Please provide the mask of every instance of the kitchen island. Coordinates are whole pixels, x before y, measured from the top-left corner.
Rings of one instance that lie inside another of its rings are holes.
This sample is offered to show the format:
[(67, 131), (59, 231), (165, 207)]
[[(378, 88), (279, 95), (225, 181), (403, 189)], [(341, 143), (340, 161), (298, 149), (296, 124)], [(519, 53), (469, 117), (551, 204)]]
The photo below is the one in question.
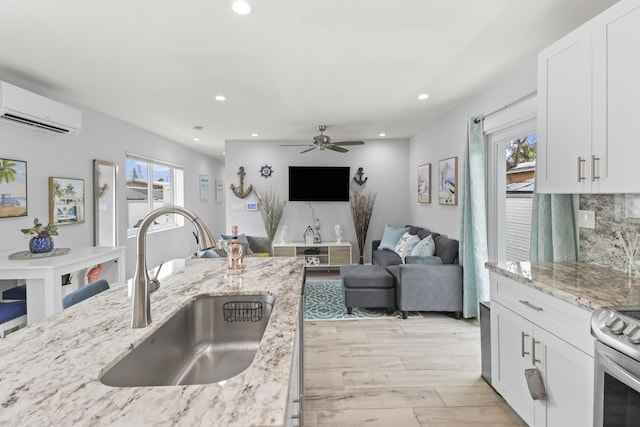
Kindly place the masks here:
[[(298, 333), (301, 295), (304, 276), (304, 260), (294, 258), (246, 258), (244, 270), (239, 273), (228, 270), (224, 259), (187, 259), (184, 267), (161, 280), (161, 287), (151, 295), (152, 324), (146, 328), (130, 329), (131, 302), (127, 295), (127, 283), (117, 284), (107, 291), (14, 333), (0, 341), (0, 426), (37, 425), (125, 425), (166, 426), (170, 425), (267, 426), (285, 425), (295, 340)], [(253, 363), (242, 373), (225, 381), (202, 385), (118, 388), (103, 385), (100, 381), (101, 376), (193, 298), (199, 295), (230, 295), (266, 294), (275, 296), (276, 302)]]

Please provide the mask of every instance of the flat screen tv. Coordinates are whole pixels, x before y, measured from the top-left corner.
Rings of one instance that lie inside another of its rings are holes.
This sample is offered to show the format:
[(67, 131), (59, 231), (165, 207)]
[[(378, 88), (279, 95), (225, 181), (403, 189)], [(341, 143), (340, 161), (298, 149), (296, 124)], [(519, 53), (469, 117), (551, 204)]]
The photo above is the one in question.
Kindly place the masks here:
[(289, 166), (289, 201), (349, 201), (350, 167), (319, 167)]

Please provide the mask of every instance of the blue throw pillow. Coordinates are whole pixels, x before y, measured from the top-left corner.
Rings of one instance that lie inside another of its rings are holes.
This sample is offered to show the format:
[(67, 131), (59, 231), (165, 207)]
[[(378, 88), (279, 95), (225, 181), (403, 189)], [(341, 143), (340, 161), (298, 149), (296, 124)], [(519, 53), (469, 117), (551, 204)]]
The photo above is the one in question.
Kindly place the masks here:
[[(249, 243), (245, 234), (241, 233), (242, 234), (238, 234), (238, 242), (242, 244), (243, 244), (246, 256), (247, 255), (248, 255), (252, 253), (252, 252), (249, 246)], [(220, 234), (220, 238), (224, 240), (225, 241), (231, 241), (232, 239), (232, 235)]]
[(408, 231), (401, 236), (395, 247), (395, 252), (404, 260), (405, 256), (409, 255), (416, 244), (420, 242), (420, 238), (416, 235), (412, 235)]
[(378, 248), (381, 249), (385, 249), (395, 251), (396, 245), (404, 233), (409, 231), (409, 227), (392, 227), (386, 224), (381, 242)]
[(200, 258), (219, 258), (219, 255), (215, 252), (212, 250), (206, 250), (204, 251), (199, 251), (196, 255)]

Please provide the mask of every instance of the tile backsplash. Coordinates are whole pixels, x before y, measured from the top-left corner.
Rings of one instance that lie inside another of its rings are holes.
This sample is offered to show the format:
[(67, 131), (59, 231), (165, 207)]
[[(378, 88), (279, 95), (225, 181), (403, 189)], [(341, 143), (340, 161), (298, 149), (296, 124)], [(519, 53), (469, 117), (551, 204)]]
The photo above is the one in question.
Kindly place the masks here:
[[(587, 262), (628, 272), (629, 264), (628, 257), (625, 250), (625, 244), (629, 250), (636, 241), (638, 246), (633, 259), (632, 275), (640, 278), (640, 194), (598, 194), (596, 195), (579, 195), (579, 209), (595, 211), (595, 229), (579, 228), (579, 245), (580, 261)], [(624, 243), (617, 234), (620, 233)]]

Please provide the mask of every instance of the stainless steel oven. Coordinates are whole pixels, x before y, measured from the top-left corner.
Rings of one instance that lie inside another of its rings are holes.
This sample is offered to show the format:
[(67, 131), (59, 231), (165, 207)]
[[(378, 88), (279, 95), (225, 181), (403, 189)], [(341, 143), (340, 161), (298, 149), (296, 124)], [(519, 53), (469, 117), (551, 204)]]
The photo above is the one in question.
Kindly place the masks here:
[(621, 427), (640, 426), (640, 307), (601, 308), (594, 312), (591, 325), (592, 335), (596, 338), (594, 363), (595, 367), (594, 392), (594, 426), (613, 427)]

